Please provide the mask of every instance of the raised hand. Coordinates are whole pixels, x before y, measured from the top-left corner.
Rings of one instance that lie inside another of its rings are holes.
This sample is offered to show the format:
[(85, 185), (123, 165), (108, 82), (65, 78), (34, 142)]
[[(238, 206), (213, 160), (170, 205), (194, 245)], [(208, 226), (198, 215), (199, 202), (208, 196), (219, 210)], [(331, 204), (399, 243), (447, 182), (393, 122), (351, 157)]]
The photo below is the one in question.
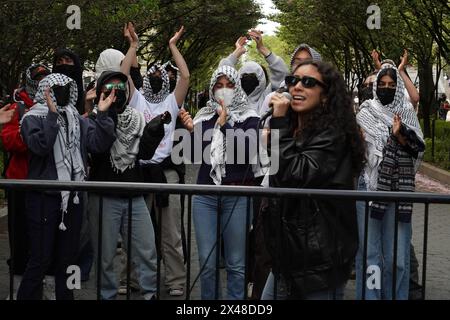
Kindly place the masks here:
[(401, 122), (401, 118), (397, 113), (394, 117), (393, 128), (392, 127), (393, 133), (393, 134), (398, 140), (401, 145), (406, 145), (406, 139), (400, 132), (402, 121)]
[(0, 124), (4, 124), (9, 122), (12, 120), (15, 110), (16, 109), (11, 109), (10, 111), (9, 107), (12, 105), (10, 104), (8, 104), (6, 105), (0, 109)]
[(123, 29), (124, 37), (126, 38), (130, 45), (130, 47), (132, 46), (136, 48), (137, 48), (139, 44), (139, 40), (137, 35), (135, 31), (134, 25), (132, 22), (128, 22), (128, 23), (124, 25), (124, 31)]
[(263, 44), (262, 37), (263, 39), (262, 32), (260, 31), (255, 29), (251, 29), (248, 33), (248, 34), (251, 38), (253, 40), (256, 42), (257, 48), (258, 48), (264, 45)]
[(371, 53), (371, 56), (373, 60), (375, 67), (377, 70), (381, 69), (381, 67), (380, 54), (374, 48)]
[(102, 91), (98, 105), (98, 110), (101, 111), (107, 111), (113, 102), (115, 102), (116, 99), (115, 94), (115, 89), (112, 89), (112, 90), (108, 97), (105, 99), (104, 93)]
[(248, 34), (251, 38), (251, 39), (255, 41), (257, 50), (265, 57), (267, 57), (270, 55), (271, 51), (267, 48), (264, 46), (263, 42), (262, 38), (263, 39), (262, 31), (257, 30), (255, 29), (251, 29), (248, 33)]
[(227, 121), (227, 117), (228, 111), (226, 106), (224, 105), (222, 100), (219, 101), (219, 102), (221, 105), (221, 110), (218, 109), (217, 112), (219, 115), (219, 119), (218, 117), (217, 122), (221, 127), (225, 125)]
[(394, 117), (393, 126), (393, 133), (397, 138), (400, 134), (401, 122), (401, 119), (399, 115), (397, 113)]
[(273, 105), (273, 117), (283, 117), (285, 116), (290, 105), (290, 100), (286, 98), (283, 94), (279, 93), (277, 93), (273, 95), (271, 99), (270, 104)]
[(96, 89), (95, 87), (93, 88), (88, 91), (87, 90), (85, 101), (86, 99), (86, 103), (87, 101), (91, 101), (95, 99), (96, 97)]
[(178, 115), (182, 122), (184, 127), (189, 131), (192, 132), (194, 126), (193, 125), (193, 121), (191, 115), (183, 108), (181, 108), (179, 113)]
[(46, 102), (48, 107), (51, 112), (57, 112), (56, 105), (53, 101), (50, 95), (50, 87), (46, 89), (44, 94), (45, 96)]
[(401, 62), (398, 67), (399, 72), (400, 71), (404, 71), (408, 63), (408, 50), (406, 49), (404, 49), (404, 53), (402, 57), (401, 58)]
[(235, 51), (239, 56), (245, 53), (246, 51), (245, 45), (247, 42), (247, 38), (244, 36), (240, 36), (242, 37), (239, 37), (235, 44), (236, 49)]
[(181, 27), (169, 41), (169, 45), (175, 45), (175, 47), (177, 43), (183, 34), (184, 32), (184, 26), (181, 26)]

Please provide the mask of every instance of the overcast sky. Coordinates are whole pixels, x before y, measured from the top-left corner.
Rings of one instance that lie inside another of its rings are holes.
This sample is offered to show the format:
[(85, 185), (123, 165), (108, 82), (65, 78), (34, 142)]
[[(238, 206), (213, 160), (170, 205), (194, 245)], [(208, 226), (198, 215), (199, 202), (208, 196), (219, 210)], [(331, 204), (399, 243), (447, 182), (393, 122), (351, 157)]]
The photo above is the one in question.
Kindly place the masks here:
[[(265, 34), (269, 35), (273, 35), (277, 29), (279, 25), (278, 23), (264, 19), (263, 19), (259, 25), (258, 24), (257, 29), (262, 30)], [(262, 5), (262, 10), (263, 14), (271, 14), (276, 12), (278, 11), (274, 9), (274, 6), (271, 0), (257, 0), (255, 1)]]

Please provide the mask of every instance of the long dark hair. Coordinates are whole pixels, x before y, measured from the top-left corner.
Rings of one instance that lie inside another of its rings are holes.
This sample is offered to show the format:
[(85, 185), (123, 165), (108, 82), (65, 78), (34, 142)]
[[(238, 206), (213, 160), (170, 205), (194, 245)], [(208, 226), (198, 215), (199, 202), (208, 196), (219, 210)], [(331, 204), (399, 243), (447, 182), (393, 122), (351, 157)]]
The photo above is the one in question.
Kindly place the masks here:
[(386, 75), (390, 76), (396, 84), (397, 82), (397, 74), (395, 70), (391, 68), (385, 68), (380, 71), (377, 77), (377, 86), (378, 86), (380, 82), (382, 77)]
[[(351, 96), (348, 92), (343, 77), (335, 67), (328, 63), (319, 61), (307, 60), (299, 64), (292, 72), (292, 74), (300, 67), (306, 65), (312, 65), (316, 67), (321, 76), (326, 88), (323, 92), (321, 98), (325, 97), (326, 101), (322, 106), (312, 109), (302, 120), (301, 129), (299, 132), (304, 138), (312, 136), (324, 128), (333, 127), (345, 133), (345, 138), (351, 149), (353, 170), (355, 177), (359, 175), (365, 163), (365, 144), (357, 125), (356, 118), (353, 109)], [(295, 116), (294, 123), (299, 121), (297, 115), (294, 111)]]

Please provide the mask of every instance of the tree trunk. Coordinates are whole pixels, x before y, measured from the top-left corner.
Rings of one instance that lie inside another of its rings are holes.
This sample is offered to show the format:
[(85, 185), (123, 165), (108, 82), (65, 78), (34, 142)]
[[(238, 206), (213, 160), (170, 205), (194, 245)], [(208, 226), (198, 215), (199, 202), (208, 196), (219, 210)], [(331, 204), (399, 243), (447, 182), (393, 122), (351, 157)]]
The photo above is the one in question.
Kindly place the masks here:
[(431, 115), (433, 108), (432, 108), (434, 101), (434, 86), (432, 68), (432, 64), (430, 59), (419, 60), (418, 70), (418, 74), (420, 81), (419, 91), (420, 93), (420, 102), (419, 107), (420, 107), (423, 120), (423, 130), (425, 138), (431, 138), (430, 121)]

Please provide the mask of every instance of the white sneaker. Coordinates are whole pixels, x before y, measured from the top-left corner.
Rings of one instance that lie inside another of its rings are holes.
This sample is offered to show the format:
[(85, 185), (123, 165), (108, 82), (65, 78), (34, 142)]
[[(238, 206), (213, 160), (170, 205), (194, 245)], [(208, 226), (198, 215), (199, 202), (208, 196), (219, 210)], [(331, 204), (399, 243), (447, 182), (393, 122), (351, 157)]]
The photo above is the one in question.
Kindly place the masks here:
[(121, 295), (126, 295), (127, 293), (127, 289), (126, 285), (120, 285), (118, 289), (118, 294)]
[[(22, 276), (18, 275), (14, 275), (13, 280), (14, 284), (13, 293), (13, 300), (17, 300), (17, 295), (18, 289), (22, 280)], [(10, 294), (8, 293), (6, 300), (11, 300), (10, 297)], [(9, 290), (7, 291), (9, 292)]]
[(252, 297), (253, 291), (253, 286), (254, 286), (253, 282), (249, 282), (247, 288), (247, 297)]
[(43, 282), (43, 299), (46, 300), (56, 300), (55, 291), (55, 277), (53, 276), (45, 276), (45, 278)]
[(185, 293), (184, 292), (183, 288), (173, 288), (169, 289), (169, 295), (172, 296), (181, 296)]
[[(126, 295), (127, 293), (127, 289), (126, 282), (122, 282), (121, 280), (118, 290), (118, 294), (121, 295)], [(135, 284), (132, 282), (131, 281), (130, 286), (131, 292), (135, 292), (140, 290), (140, 289), (139, 285)]]

